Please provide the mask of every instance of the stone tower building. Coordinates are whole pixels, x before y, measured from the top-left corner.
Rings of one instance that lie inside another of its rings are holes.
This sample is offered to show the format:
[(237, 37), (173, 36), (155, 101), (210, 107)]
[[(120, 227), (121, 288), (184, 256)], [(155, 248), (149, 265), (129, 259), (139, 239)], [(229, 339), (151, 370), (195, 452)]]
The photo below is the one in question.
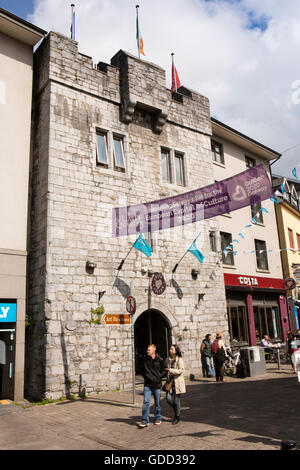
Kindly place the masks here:
[[(223, 330), (226, 340), (228, 333), (225, 292), (222, 267), (219, 261), (218, 220), (213, 219), (144, 235), (154, 249), (150, 259), (133, 249), (118, 273), (117, 269), (137, 236), (112, 238), (112, 208), (157, 200), (214, 183), (211, 152), (211, 121), (208, 98), (182, 87), (173, 95), (166, 87), (165, 71), (156, 65), (137, 58), (120, 50), (108, 64), (101, 62), (94, 68), (91, 58), (79, 53), (76, 42), (52, 31), (35, 53), (34, 137), (31, 176), (31, 223), (29, 263), (28, 308), (29, 323), (26, 344), (27, 396), (57, 398), (72, 392), (94, 393), (101, 390), (130, 387), (132, 374), (131, 331), (128, 325), (108, 325), (91, 320), (91, 309), (96, 310), (100, 303), (106, 314), (126, 314), (126, 297), (131, 293), (136, 299), (137, 307), (132, 319), (134, 323), (134, 343), (137, 374), (139, 356), (148, 343), (156, 343), (160, 354), (165, 357), (170, 344), (179, 342), (184, 354), (186, 375), (199, 373), (201, 369), (200, 344), (205, 334)], [(202, 265), (188, 252), (172, 277), (173, 268), (200, 230), (199, 247), (205, 258)], [(154, 272), (162, 273), (166, 281), (166, 289), (160, 296), (151, 290), (151, 277)], [(210, 251), (210, 232), (216, 232), (218, 251)]]

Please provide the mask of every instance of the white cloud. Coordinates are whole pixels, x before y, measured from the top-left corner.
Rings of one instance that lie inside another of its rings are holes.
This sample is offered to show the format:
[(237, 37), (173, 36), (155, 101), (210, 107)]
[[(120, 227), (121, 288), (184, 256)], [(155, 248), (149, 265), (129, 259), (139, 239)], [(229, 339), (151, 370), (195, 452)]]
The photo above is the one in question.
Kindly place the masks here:
[[(218, 0), (140, 0), (140, 26), (144, 42), (145, 59), (157, 64), (166, 69), (166, 85), (170, 87), (171, 52), (175, 52), (175, 61), (181, 83), (207, 96), (210, 100), (212, 114), (222, 121), (279, 152), (300, 143), (300, 105), (293, 100), (293, 83), (300, 78), (299, 56), (300, 38), (300, 2), (289, 0), (282, 2), (271, 0), (242, 0), (238, 1)], [(79, 51), (93, 57), (94, 62), (109, 61), (120, 48), (136, 54), (135, 25), (135, 0), (75, 0), (76, 10), (76, 38), (79, 43)], [(69, 0), (36, 0), (34, 12), (28, 19), (45, 30), (53, 30), (69, 36), (70, 32), (71, 12)], [(291, 170), (300, 163), (300, 147), (286, 153), (274, 167), (276, 171), (291, 176)]]

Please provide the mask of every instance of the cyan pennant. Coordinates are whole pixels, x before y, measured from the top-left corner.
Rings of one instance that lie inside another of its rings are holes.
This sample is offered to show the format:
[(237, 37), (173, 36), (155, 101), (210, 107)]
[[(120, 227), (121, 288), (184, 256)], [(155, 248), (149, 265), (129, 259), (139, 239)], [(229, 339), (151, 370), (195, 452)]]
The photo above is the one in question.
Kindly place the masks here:
[(293, 176), (297, 179), (299, 179), (297, 177), (296, 168), (296, 166), (292, 171)]
[(152, 249), (147, 243), (144, 238), (142, 234), (139, 234), (138, 238), (137, 239), (133, 245), (133, 247), (145, 254), (148, 258), (149, 257), (152, 255)]
[(204, 257), (203, 255), (197, 247), (195, 240), (191, 245), (187, 251), (191, 252), (200, 262), (201, 263), (203, 263)]

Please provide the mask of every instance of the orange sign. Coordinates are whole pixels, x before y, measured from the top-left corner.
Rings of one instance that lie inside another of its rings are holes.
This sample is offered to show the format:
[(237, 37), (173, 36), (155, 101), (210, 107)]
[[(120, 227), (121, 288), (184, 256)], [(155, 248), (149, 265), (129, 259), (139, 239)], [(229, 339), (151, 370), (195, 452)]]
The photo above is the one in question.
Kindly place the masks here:
[(103, 318), (103, 322), (107, 325), (120, 325), (124, 324), (126, 325), (130, 325), (130, 315), (118, 314), (105, 314)]

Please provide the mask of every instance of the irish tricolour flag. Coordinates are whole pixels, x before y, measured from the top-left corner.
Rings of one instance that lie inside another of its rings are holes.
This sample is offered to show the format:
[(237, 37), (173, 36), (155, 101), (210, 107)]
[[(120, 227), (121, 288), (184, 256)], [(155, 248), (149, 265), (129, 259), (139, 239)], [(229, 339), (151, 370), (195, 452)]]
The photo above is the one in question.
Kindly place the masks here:
[(139, 25), (138, 10), (139, 6), (136, 6), (136, 33), (137, 45), (139, 54), (139, 56), (141, 52), (145, 57), (145, 54), (143, 50), (143, 41), (140, 30)]

